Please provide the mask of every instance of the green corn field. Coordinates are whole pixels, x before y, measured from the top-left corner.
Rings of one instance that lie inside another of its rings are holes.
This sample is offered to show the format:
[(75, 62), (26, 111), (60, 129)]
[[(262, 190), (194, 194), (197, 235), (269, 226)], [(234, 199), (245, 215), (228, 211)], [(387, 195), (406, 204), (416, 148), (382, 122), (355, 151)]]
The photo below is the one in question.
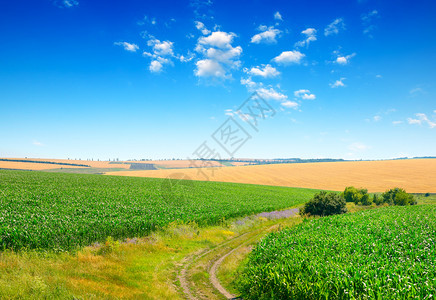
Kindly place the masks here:
[(436, 292), (436, 205), (422, 205), (411, 207), (390, 207), (322, 218), (304, 222), (299, 226), (268, 235), (259, 243), (251, 254), (239, 280), (239, 284), (244, 299), (433, 299)]
[(305, 189), (209, 182), (169, 182), (165, 179), (156, 179), (125, 177), (16, 171), (0, 171), (0, 249), (49, 249), (58, 251), (67, 250), (105, 240), (109, 236), (118, 239), (145, 235), (174, 221), (187, 222), (194, 221), (201, 225), (213, 225), (224, 219), (284, 208), (303, 203), (310, 199), (316, 191)]

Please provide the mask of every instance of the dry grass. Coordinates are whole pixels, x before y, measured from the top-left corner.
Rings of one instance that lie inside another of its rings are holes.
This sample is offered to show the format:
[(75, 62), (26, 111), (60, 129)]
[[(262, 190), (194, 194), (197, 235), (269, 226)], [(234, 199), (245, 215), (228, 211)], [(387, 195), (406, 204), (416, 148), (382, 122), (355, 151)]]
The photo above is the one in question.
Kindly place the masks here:
[[(334, 190), (342, 190), (347, 186), (365, 187), (371, 192), (382, 192), (393, 187), (403, 187), (409, 192), (427, 192), (436, 193), (436, 159), (412, 159), (409, 160), (366, 161), (314, 163), (243, 166), (224, 168), (215, 168), (200, 170), (209, 175), (211, 181), (231, 182), (294, 187)], [(135, 176), (165, 178), (176, 170), (151, 170), (153, 171), (115, 172), (106, 173), (110, 175)], [(177, 170), (177, 173), (183, 173), (195, 180), (205, 180), (199, 169)]]
[(84, 167), (72, 166), (62, 165), (50, 164), (36, 163), (18, 162), (0, 161), (0, 169), (7, 169), (28, 170), (44, 170), (62, 168), (86, 168)]

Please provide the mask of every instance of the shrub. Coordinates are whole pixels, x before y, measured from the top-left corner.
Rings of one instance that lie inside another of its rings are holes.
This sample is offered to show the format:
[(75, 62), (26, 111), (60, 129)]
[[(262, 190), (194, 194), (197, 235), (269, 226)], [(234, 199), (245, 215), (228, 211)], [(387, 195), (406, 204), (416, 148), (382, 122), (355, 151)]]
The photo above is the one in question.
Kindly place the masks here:
[(384, 203), (388, 203), (390, 205), (402, 205), (400, 206), (409, 205), (415, 205), (418, 203), (417, 202), (413, 195), (407, 193), (404, 189), (399, 188), (395, 188), (389, 190), (382, 194), (383, 200)]
[[(368, 197), (363, 200), (364, 202), (369, 203), (369, 197), (368, 192), (367, 189), (358, 189), (352, 186), (348, 187), (346, 187), (343, 193), (343, 197), (345, 198), (346, 202), (353, 202), (357, 205), (361, 202), (363, 197)], [(367, 195), (368, 195), (368, 196), (364, 196)]]
[(314, 198), (305, 204), (302, 210), (302, 214), (314, 215), (321, 216), (325, 216), (338, 214), (342, 214), (347, 212), (345, 199), (340, 195), (336, 193), (328, 193), (324, 191), (314, 195)]
[(373, 196), (373, 203), (375, 203), (376, 205), (380, 205), (384, 202), (383, 201), (382, 197), (379, 197), (379, 195), (375, 194)]
[(427, 192), (426, 194), (425, 192), (425, 197), (429, 197), (430, 195), (431, 194)]
[(367, 193), (363, 194), (363, 195), (361, 199), (361, 204), (367, 206), (371, 205), (373, 203), (373, 199), (371, 199), (368, 193)]

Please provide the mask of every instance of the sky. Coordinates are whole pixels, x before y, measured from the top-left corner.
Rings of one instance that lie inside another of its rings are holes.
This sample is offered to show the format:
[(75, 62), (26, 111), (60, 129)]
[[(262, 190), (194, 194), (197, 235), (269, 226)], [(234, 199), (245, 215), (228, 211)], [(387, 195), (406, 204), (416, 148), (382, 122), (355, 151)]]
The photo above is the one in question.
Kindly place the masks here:
[(436, 155), (436, 2), (429, 0), (406, 1), (356, 0), (332, 1), (249, 1), (187, 0), (175, 1), (24, 0), (0, 2), (0, 157), (108, 159), (221, 158), (318, 158), (379, 159)]

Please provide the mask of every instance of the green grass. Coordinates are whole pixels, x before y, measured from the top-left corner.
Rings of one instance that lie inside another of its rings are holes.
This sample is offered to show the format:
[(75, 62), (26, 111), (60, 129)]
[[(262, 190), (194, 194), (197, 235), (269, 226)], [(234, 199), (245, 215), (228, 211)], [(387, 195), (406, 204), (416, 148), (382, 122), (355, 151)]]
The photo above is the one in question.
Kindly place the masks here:
[(256, 246), (243, 270), (239, 280), (240, 288), (244, 299), (426, 299), (436, 294), (436, 205), (419, 205), (404, 207), (389, 207), (316, 219), (305, 222), (299, 226), (268, 235)]
[(140, 178), (40, 172), (0, 171), (0, 249), (42, 249), (69, 250), (98, 241), (103, 241), (109, 236), (118, 239), (146, 235), (175, 221), (180, 223), (194, 221), (201, 226), (218, 224), (225, 219), (294, 206), (306, 202), (318, 191), (305, 189), (212, 182), (188, 181), (169, 182), (165, 179)]

